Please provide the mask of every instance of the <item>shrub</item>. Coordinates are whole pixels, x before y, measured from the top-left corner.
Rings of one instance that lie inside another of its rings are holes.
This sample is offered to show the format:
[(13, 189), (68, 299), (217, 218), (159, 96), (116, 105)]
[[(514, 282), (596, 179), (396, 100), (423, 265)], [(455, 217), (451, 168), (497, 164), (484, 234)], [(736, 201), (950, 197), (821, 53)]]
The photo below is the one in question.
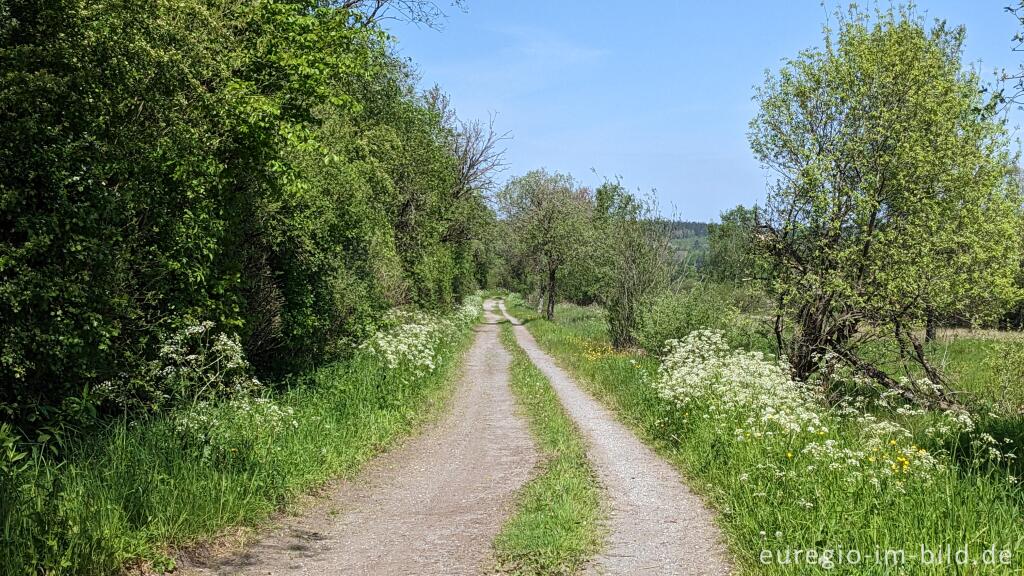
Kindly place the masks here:
[(641, 310), (636, 332), (638, 344), (652, 354), (661, 355), (665, 353), (667, 341), (682, 338), (698, 329), (714, 329), (724, 331), (732, 331), (739, 317), (738, 311), (720, 292), (705, 284), (699, 284), (688, 290), (669, 290), (661, 293), (651, 299)]

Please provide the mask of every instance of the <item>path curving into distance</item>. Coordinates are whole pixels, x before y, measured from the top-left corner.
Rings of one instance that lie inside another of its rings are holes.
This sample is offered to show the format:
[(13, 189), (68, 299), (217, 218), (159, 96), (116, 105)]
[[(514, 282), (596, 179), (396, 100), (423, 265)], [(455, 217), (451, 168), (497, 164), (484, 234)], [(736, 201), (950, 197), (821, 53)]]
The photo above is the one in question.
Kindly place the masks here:
[(485, 322), (477, 327), (475, 339), (467, 355), (450, 408), (441, 421), (371, 462), (353, 481), (345, 483), (325, 504), (303, 516), (285, 519), (282, 526), (236, 556), (191, 570), (193, 574), (306, 575), (468, 575), (484, 573), (492, 562), (491, 543), (511, 510), (517, 491), (529, 480), (540, 457), (525, 421), (519, 415), (509, 384), (510, 355), (499, 342), (499, 317), (493, 311), (494, 302), (485, 302)]
[(531, 360), (549, 380), (566, 410), (586, 440), (590, 460), (605, 491), (605, 498), (610, 508), (609, 531), (604, 551), (595, 559), (590, 571), (595, 574), (618, 575), (679, 575), (708, 576), (729, 574), (731, 570), (728, 554), (712, 513), (699, 498), (686, 487), (677, 471), (657, 455), (614, 417), (612, 413), (587, 393), (541, 349), (527, 329), (507, 312), (503, 302), (499, 302), (501, 312), (514, 326), (515, 338)]

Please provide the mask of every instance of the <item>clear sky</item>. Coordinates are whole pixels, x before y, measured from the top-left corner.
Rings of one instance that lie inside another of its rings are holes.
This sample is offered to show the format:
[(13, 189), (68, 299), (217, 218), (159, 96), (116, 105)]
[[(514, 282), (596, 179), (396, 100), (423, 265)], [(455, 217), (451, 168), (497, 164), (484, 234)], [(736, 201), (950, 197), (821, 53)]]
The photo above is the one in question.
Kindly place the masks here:
[[(754, 115), (753, 86), (761, 83), (766, 69), (778, 69), (782, 60), (821, 43), (821, 28), (837, 3), (814, 0), (728, 2), (651, 0), (646, 2), (549, 0), (531, 1), (467, 0), (466, 12), (450, 8), (442, 31), (398, 23), (388, 24), (402, 54), (416, 63), (424, 88), (436, 83), (449, 93), (461, 118), (485, 118), (494, 112), (498, 129), (512, 134), (507, 146), (508, 177), (538, 167), (570, 173), (584, 184), (595, 185), (605, 177), (621, 176), (629, 188), (656, 191), (664, 212), (685, 219), (710, 221), (735, 204), (763, 201), (767, 176), (749, 150), (746, 135), (748, 121)], [(1016, 68), (1024, 59), (1024, 54), (1010, 51), (1017, 21), (1002, 9), (1010, 0), (935, 0), (916, 3), (928, 19), (941, 18), (967, 27), (965, 57), (991, 79), (996, 68)], [(1024, 115), (1013, 112), (1010, 127), (1016, 129)]]

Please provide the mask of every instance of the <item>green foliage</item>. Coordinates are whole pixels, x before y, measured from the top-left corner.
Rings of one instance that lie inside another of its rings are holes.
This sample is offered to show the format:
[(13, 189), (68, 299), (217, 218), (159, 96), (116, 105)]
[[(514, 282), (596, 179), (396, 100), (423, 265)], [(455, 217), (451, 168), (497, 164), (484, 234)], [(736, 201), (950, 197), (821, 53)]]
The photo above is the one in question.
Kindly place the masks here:
[(760, 276), (758, 252), (759, 248), (756, 242), (755, 228), (759, 207), (747, 208), (740, 205), (720, 214), (720, 223), (708, 224), (708, 254), (704, 265), (711, 277), (720, 282), (731, 282), (748, 281)]
[(430, 338), (416, 342), (422, 354), (429, 354), (433, 369), (423, 372), (414, 359), (399, 354), (393, 363), (377, 350), (361, 350), (343, 362), (328, 364), (293, 381), (290, 390), (269, 396), (237, 395), (227, 400), (200, 401), (184, 410), (109, 420), (102, 429), (68, 439), (61, 460), (20, 453), (9, 425), (0, 426), (0, 535), (0, 573), (15, 575), (52, 574), (102, 575), (116, 573), (130, 563), (148, 564), (157, 570), (174, 566), (166, 550), (217, 536), (227, 527), (254, 526), (300, 494), (332, 478), (353, 474), (362, 464), (437, 412), (449, 392), (461, 352), (470, 342), (470, 325), (479, 315), (479, 299), (448, 318), (418, 317), (430, 327)]
[(459, 181), (461, 167), (453, 144), (458, 132), (415, 89), (409, 66), (390, 54), (387, 36), (362, 14), (315, 0), (173, 0), (112, 2), (4, 0), (0, 36), (0, 308), (0, 414), (27, 430), (70, 418), (74, 407), (97, 401), (88, 392), (107, 382), (136, 382), (119, 388), (144, 391), (134, 401), (118, 393), (119, 404), (155, 409), (157, 396), (187, 397), (144, 380), (164, 341), (187, 327), (212, 322), (217, 333), (238, 334), (248, 360), (262, 376), (276, 377), (345, 355), (370, 332), (388, 306), (412, 303), (431, 308), (449, 307), (477, 286), (474, 248), (484, 207), (479, 187)]
[(636, 331), (642, 306), (646, 300), (667, 286), (670, 274), (670, 248), (669, 233), (664, 221), (657, 219), (657, 206), (652, 198), (641, 198), (628, 193), (619, 182), (605, 182), (595, 193), (594, 235), (596, 247), (594, 262), (598, 282), (597, 293), (599, 301), (607, 311), (610, 334), (613, 346), (618, 349), (628, 348), (636, 343)]
[(666, 342), (683, 338), (695, 330), (710, 329), (724, 332), (728, 340), (733, 345), (762, 350), (770, 348), (770, 342), (753, 319), (741, 313), (735, 302), (733, 294), (725, 287), (707, 283), (699, 283), (688, 289), (679, 287), (661, 292), (644, 302), (639, 314), (636, 336), (638, 345), (650, 353), (659, 356), (665, 352)]
[(512, 237), (507, 249), (510, 260), (517, 262), (520, 274), (533, 286), (539, 286), (542, 300), (546, 294), (546, 313), (549, 318), (554, 314), (554, 305), (559, 294), (558, 281), (560, 272), (585, 258), (586, 250), (592, 247), (591, 237), (594, 232), (590, 219), (593, 206), (587, 191), (578, 188), (570, 176), (556, 173), (550, 174), (543, 170), (535, 170), (509, 181), (498, 196), (502, 216), (506, 219)]
[(872, 19), (855, 10), (840, 16), (838, 32), (826, 31), (822, 48), (804, 51), (767, 79), (755, 98), (761, 109), (750, 125), (750, 142), (757, 158), (782, 175), (770, 193), (760, 234), (771, 259), (770, 293), (780, 305), (779, 335), (799, 377), (806, 377), (828, 351), (835, 352), (865, 372), (884, 379), (883, 373), (856, 357), (856, 349), (866, 341), (887, 333), (901, 342), (902, 357), (918, 360), (935, 383), (941, 378), (925, 361), (913, 331), (929, 314), (975, 321), (996, 316), (1018, 297), (1015, 281), (1022, 247), (1020, 190), (1012, 174), (1006, 129), (992, 101), (985, 101), (978, 74), (961, 66), (962, 29), (950, 29), (940, 22), (929, 31), (910, 9), (882, 12)]

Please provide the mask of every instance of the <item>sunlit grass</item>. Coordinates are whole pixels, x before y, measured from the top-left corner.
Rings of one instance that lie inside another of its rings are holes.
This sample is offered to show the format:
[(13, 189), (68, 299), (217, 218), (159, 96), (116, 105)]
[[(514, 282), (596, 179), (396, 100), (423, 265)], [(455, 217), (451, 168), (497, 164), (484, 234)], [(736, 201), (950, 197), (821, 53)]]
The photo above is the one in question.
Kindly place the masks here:
[(499, 572), (528, 575), (573, 574), (600, 547), (601, 529), (600, 488), (587, 460), (584, 442), (564, 410), (546, 378), (529, 360), (516, 342), (508, 323), (502, 325), (502, 342), (512, 354), (511, 386), (544, 455), (543, 467), (539, 475), (524, 487), (513, 515), (504, 525), (494, 544)]
[(238, 418), (230, 405), (213, 406), (209, 417), (223, 419), (227, 434), (238, 433), (245, 441), (212, 457), (184, 446), (173, 415), (161, 415), (129, 422), (121, 418), (69, 445), (62, 464), (38, 460), (13, 479), (14, 485), (1, 486), (0, 511), (0, 574), (38, 574), (43, 566), (53, 573), (114, 574), (127, 563), (143, 563), (158, 571), (173, 568), (173, 550), (246, 526), (255, 526), (302, 494), (335, 477), (353, 474), (362, 464), (441, 410), (449, 394), (456, 366), (470, 339), (468, 329), (438, 343), (436, 368), (426, 373), (416, 366), (387, 366), (382, 358), (360, 352), (350, 360), (322, 368), (304, 378), (301, 384), (274, 397), (275, 404), (291, 412), (284, 425), (272, 427), (253, 419)]

